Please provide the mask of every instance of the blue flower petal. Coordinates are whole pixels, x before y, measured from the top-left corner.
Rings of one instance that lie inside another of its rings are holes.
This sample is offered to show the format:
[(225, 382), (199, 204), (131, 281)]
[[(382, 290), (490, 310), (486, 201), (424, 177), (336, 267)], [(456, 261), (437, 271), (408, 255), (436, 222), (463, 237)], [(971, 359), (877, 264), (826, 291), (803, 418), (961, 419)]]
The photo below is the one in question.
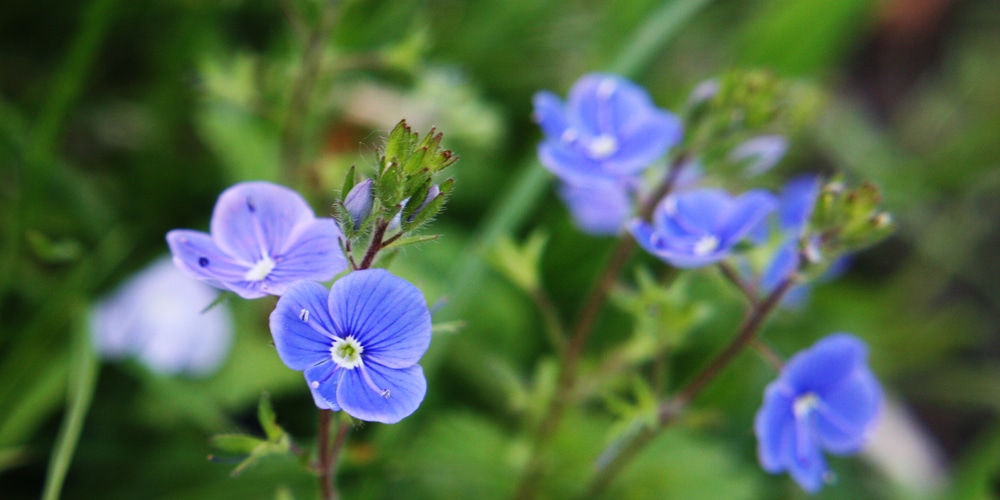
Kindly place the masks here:
[(245, 286), (243, 279), (250, 266), (234, 259), (228, 254), (219, 249), (210, 235), (202, 232), (187, 230), (173, 230), (168, 232), (166, 238), (173, 257), (174, 264), (189, 276), (206, 281), (217, 288), (228, 289), (247, 299), (259, 298), (267, 294), (259, 290)]
[(567, 181), (586, 182), (595, 178), (601, 178), (606, 179), (611, 177), (604, 170), (602, 164), (586, 156), (576, 149), (557, 140), (547, 140), (539, 145), (538, 152), (541, 164), (558, 177)]
[(793, 179), (786, 184), (781, 194), (779, 213), (782, 228), (787, 232), (795, 235), (799, 235), (809, 221), (819, 192), (820, 184), (820, 177), (816, 175), (803, 175)]
[[(317, 387), (314, 388), (308, 374), (304, 374), (306, 379), (307, 384), (316, 406), (321, 409), (325, 409), (335, 411), (339, 411), (341, 408), (335, 401), (328, 399), (321, 394), (317, 382)], [(314, 367), (311, 371), (314, 376), (318, 373), (326, 374), (327, 371), (332, 371), (328, 365), (323, 367)], [(331, 383), (335, 389), (336, 384), (331, 381), (327, 381), (330, 385)], [(324, 380), (328, 380), (328, 377), (320, 377)]]
[(788, 148), (788, 141), (785, 137), (777, 135), (765, 135), (752, 138), (739, 145), (730, 152), (730, 159), (736, 162), (746, 162), (745, 173), (749, 176), (760, 175), (772, 169), (784, 156)]
[(543, 91), (535, 94), (533, 99), (534, 109), (534, 119), (541, 127), (545, 135), (552, 138), (559, 138), (567, 128), (565, 113), (565, 108), (559, 97), (550, 92)]
[(680, 120), (672, 114), (653, 109), (640, 114), (642, 121), (631, 131), (620, 133), (619, 154), (609, 160), (607, 170), (616, 174), (626, 176), (638, 174), (661, 157), (672, 147), (680, 141), (683, 131)]
[(794, 416), (792, 412), (793, 401), (788, 389), (779, 380), (768, 385), (765, 391), (764, 402), (755, 417), (754, 426), (755, 433), (758, 438), (758, 458), (764, 470), (771, 473), (781, 473), (786, 467), (782, 457), (783, 440), (788, 438), (785, 434), (786, 430), (794, 425)]
[[(813, 494), (817, 493), (822, 487), (828, 474), (828, 467), (825, 459), (815, 439), (807, 435), (812, 430), (807, 427), (795, 433), (794, 427), (788, 427), (786, 431), (786, 439), (782, 441), (783, 447), (782, 454), (788, 470), (793, 479), (806, 491)], [(801, 433), (808, 433), (805, 437), (801, 437)]]
[(613, 75), (597, 73), (593, 73), (581, 77), (569, 91), (567, 120), (570, 127), (578, 129), (581, 133), (595, 137), (605, 133), (612, 133), (614, 129), (614, 122), (612, 98), (618, 92), (631, 90), (632, 84), (621, 78)]
[(765, 191), (759, 190), (754, 190), (745, 193), (736, 198), (729, 214), (719, 232), (719, 236), (723, 246), (733, 246), (745, 237), (776, 208), (775, 196)]
[(234, 185), (221, 194), (215, 206), (211, 222), (211, 232), (219, 248), (249, 265), (253, 265), (265, 255), (273, 255), (283, 248), (289, 236), (298, 224), (312, 220), (314, 215), (310, 207), (298, 193), (286, 187), (264, 182), (248, 182)]
[[(387, 368), (376, 363), (367, 363), (362, 367), (345, 370), (337, 391), (337, 401), (344, 410), (352, 416), (361, 420), (380, 422), (389, 424), (397, 422), (413, 413), (423, 400), (426, 393), (427, 385), (422, 368), (418, 365), (400, 369)], [(383, 397), (376, 389), (389, 391), (387, 397)], [(370, 379), (371, 385), (365, 378), (365, 372)]]
[(630, 189), (625, 183), (609, 181), (596, 181), (583, 184), (562, 183), (559, 188), (559, 193), (569, 209), (574, 221), (579, 228), (588, 234), (597, 235), (614, 235), (620, 232), (625, 222), (632, 213), (633, 209), (633, 201), (630, 195)]
[(878, 381), (867, 367), (861, 367), (839, 386), (820, 394), (823, 405), (817, 413), (816, 427), (818, 435), (824, 447), (831, 452), (840, 454), (855, 453), (867, 440), (875, 426), (881, 406), (882, 394)]
[(351, 335), (358, 340), (364, 350), (362, 355), (366, 362), (372, 361), (390, 368), (403, 368), (415, 364), (428, 348), (431, 337), (431, 318), (424, 298), (420, 290), (405, 280), (380, 269), (354, 271), (333, 284), (329, 297), (329, 307), (333, 317), (335, 331), (344, 337)]
[(289, 286), (298, 280), (321, 281), (328, 281), (347, 267), (347, 262), (340, 249), (338, 240), (342, 235), (333, 219), (321, 218), (300, 224), (288, 238), (283, 248), (274, 255), (275, 266), (265, 279), (269, 286), (267, 291), (276, 295), (282, 295)]
[(761, 288), (764, 293), (769, 293), (775, 289), (781, 282), (787, 278), (798, 269), (800, 262), (798, 243), (797, 239), (790, 239), (783, 244), (778, 249), (761, 278)]
[(278, 301), (270, 317), (270, 327), (275, 346), (280, 357), (285, 364), (294, 370), (302, 370), (317, 364), (332, 360), (330, 349), (333, 343), (335, 329), (327, 304), (328, 290), (320, 284), (306, 281), (300, 281), (290, 287)]
[(845, 380), (857, 369), (865, 363), (867, 356), (867, 348), (859, 339), (847, 334), (834, 334), (819, 341), (810, 348), (793, 356), (783, 369), (782, 378), (797, 391), (802, 393), (813, 392), (821, 395), (828, 389), (839, 386)]
[[(668, 197), (661, 205), (661, 220), (666, 219), (672, 219), (682, 226), (687, 233), (692, 235), (711, 234), (719, 230), (723, 224), (732, 204), (731, 197), (724, 191), (717, 189), (706, 188)], [(677, 215), (671, 215), (672, 211)]]

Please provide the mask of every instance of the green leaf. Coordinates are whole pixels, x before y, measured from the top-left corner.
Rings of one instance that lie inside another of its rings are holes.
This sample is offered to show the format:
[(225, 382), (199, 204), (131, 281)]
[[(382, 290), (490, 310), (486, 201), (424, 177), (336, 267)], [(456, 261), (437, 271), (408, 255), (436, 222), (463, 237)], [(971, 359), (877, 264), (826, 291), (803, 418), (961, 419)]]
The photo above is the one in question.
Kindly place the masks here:
[(437, 239), (440, 235), (422, 235), (420, 236), (403, 237), (394, 241), (390, 244), (384, 247), (383, 246), (383, 251), (388, 250), (394, 250), (406, 246), (414, 244)]
[(431, 182), (429, 176), (423, 184), (416, 187), (415, 191), (410, 192), (409, 199), (403, 209), (402, 214), (402, 220), (407, 221), (412, 219), (414, 215), (424, 202), (431, 187)]
[(447, 194), (443, 192), (441, 192), (416, 213), (412, 215), (412, 219), (408, 220), (404, 219), (402, 225), (403, 232), (409, 232), (415, 230), (424, 224), (428, 222), (440, 212), (447, 198)]
[(265, 392), (261, 396), (258, 406), (258, 419), (269, 441), (276, 442), (284, 435), (284, 430), (276, 423), (276, 416), (272, 407), (269, 394)]
[(221, 434), (212, 437), (211, 442), (212, 447), (227, 453), (239, 455), (245, 455), (249, 454), (256, 448), (265, 441), (249, 435), (241, 434)]
[(487, 255), (487, 259), (491, 265), (513, 283), (527, 293), (532, 293), (540, 288), (540, 264), (541, 258), (548, 241), (548, 234), (540, 229), (536, 229), (526, 240), (523, 245), (519, 246), (508, 237), (502, 237)]
[(356, 183), (356, 169), (354, 165), (352, 165), (349, 170), (345, 177), (344, 182), (341, 189), (340, 195), (340, 199), (341, 203), (345, 202), (348, 195), (355, 185)]
[(401, 161), (405, 161), (409, 154), (416, 139), (416, 135), (410, 129), (405, 120), (401, 120), (390, 133), (386, 141), (385, 149), (382, 158), (383, 165), (379, 167), (384, 170), (390, 166), (389, 162), (393, 162), (397, 164)]
[[(396, 162), (392, 162), (389, 166), (384, 169), (375, 182), (376, 197), (380, 202), (386, 212), (382, 213), (388, 218), (395, 214), (396, 206), (399, 205), (405, 196), (403, 192), (404, 190), (405, 180), (402, 169)], [(391, 215), (388, 211), (392, 211)]]

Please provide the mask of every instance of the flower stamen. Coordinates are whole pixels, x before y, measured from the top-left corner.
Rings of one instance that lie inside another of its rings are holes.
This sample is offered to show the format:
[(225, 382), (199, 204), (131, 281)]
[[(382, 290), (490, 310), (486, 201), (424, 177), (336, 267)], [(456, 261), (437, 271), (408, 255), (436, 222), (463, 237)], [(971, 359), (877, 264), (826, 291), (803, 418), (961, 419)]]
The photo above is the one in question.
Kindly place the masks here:
[(275, 267), (276, 263), (267, 255), (263, 255), (262, 259), (257, 262), (244, 276), (245, 281), (263, 281)]

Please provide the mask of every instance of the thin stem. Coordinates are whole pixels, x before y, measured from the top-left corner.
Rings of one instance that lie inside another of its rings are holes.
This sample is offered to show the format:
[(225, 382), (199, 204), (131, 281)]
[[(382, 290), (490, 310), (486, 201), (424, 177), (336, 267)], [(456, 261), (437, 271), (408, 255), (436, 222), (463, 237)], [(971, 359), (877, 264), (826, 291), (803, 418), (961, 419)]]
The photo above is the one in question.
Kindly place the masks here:
[(766, 319), (778, 304), (793, 283), (792, 279), (784, 279), (765, 300), (751, 309), (741, 325), (737, 334), (723, 350), (691, 381), (677, 393), (662, 404), (658, 411), (657, 426), (646, 428), (623, 445), (620, 451), (598, 466), (597, 472), (586, 490), (585, 497), (590, 498), (600, 495), (641, 450), (676, 418), (735, 358), (742, 350), (752, 343)]
[[(563, 353), (560, 365), (561, 368), (554, 395), (540, 423), (535, 436), (533, 448), (515, 496), (520, 499), (534, 498), (537, 493), (537, 485), (545, 472), (543, 464), (543, 453), (557, 431), (566, 407), (574, 396), (578, 365), (587, 342), (609, 293), (631, 256), (636, 244), (635, 240), (627, 236), (622, 238), (588, 296), (572, 331), (569, 342)], [(678, 155), (670, 167), (667, 176), (650, 197), (645, 200), (641, 207), (640, 216), (645, 219), (649, 218), (657, 203), (671, 191), (686, 159), (687, 155), (682, 153)]]
[(545, 323), (545, 330), (552, 346), (557, 352), (562, 352), (566, 346), (566, 330), (558, 314), (557, 309), (548, 294), (541, 288), (536, 288), (530, 295), (536, 307), (539, 311)]
[(368, 248), (362, 260), (361, 265), (356, 269), (359, 270), (370, 268), (378, 252), (384, 247), (383, 240), (389, 223), (380, 219), (376, 224), (375, 230)]
[(724, 277), (740, 290), (743, 295), (752, 306), (757, 300), (757, 292), (754, 286), (743, 278), (730, 263), (724, 261), (719, 262), (718, 266)]
[(338, 494), (334, 488), (333, 476), (334, 456), (334, 451), (331, 446), (330, 431), (332, 411), (325, 409), (319, 410), (318, 425), (319, 485), (321, 493), (321, 498), (325, 500), (332, 500), (338, 498)]
[(773, 349), (769, 345), (758, 338), (754, 338), (750, 343), (750, 346), (773, 368), (778, 372), (782, 371), (784, 364), (784, 359)]
[[(338, 426), (337, 432), (334, 437), (334, 441), (329, 452), (329, 461), (331, 469), (335, 469), (342, 451), (346, 443), (348, 434), (352, 426), (351, 420), (342, 417), (342, 419)], [(335, 483), (336, 479), (332, 473), (330, 476), (332, 495), (330, 498), (335, 499), (339, 498), (339, 493)]]

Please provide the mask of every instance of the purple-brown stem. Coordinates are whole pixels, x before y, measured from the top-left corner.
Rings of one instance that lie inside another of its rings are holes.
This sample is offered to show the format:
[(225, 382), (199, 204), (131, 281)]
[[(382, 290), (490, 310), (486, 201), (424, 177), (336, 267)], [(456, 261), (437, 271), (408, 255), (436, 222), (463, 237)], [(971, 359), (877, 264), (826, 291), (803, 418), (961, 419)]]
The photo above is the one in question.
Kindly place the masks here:
[(600, 465), (594, 478), (586, 490), (585, 497), (590, 498), (599, 496), (630, 461), (681, 413), (735, 358), (744, 349), (753, 343), (765, 320), (779, 303), (793, 283), (792, 279), (785, 279), (767, 297), (764, 301), (752, 307), (739, 329), (737, 334), (723, 350), (692, 380), (673, 396), (659, 406), (656, 426), (644, 428), (627, 442), (622, 449), (605, 464)]

